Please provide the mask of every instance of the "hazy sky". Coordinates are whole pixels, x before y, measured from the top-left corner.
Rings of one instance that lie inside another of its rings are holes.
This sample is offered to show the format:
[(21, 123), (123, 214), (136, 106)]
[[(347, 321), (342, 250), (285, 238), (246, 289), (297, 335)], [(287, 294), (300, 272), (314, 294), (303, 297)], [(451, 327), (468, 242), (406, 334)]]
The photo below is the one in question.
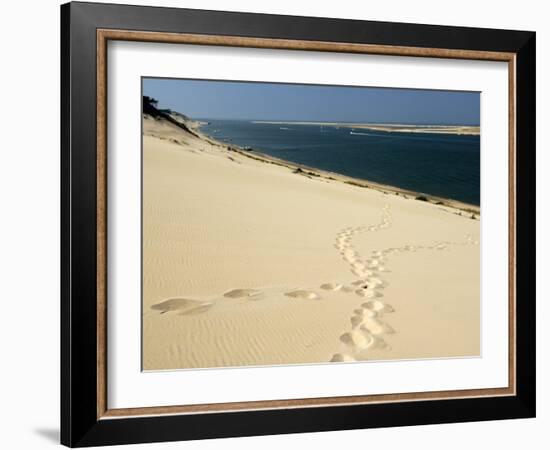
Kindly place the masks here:
[(161, 108), (169, 108), (193, 118), (224, 119), (348, 122), (359, 122), (479, 125), (480, 103), (480, 93), (467, 92), (380, 88), (303, 85), (268, 83), (234, 82), (143, 78), (143, 94), (156, 98)]

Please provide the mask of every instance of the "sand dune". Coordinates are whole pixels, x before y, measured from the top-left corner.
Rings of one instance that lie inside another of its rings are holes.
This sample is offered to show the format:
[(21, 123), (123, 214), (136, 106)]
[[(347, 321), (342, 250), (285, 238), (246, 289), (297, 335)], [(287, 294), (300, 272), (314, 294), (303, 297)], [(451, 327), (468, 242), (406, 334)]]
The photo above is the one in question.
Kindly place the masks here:
[(170, 122), (143, 117), (143, 365), (145, 370), (256, 365), (343, 362), (378, 359), (472, 356), (480, 354), (479, 325), (479, 221), (455, 208), (417, 201), (325, 177), (307, 177), (278, 162), (270, 162), (199, 135), (190, 134)]

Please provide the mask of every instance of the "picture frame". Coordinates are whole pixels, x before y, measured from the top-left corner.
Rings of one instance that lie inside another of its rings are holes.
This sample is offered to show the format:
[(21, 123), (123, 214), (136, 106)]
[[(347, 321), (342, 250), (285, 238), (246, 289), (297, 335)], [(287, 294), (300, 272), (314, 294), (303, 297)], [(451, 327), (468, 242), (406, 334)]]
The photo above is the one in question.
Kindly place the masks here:
[[(535, 417), (535, 370), (535, 36), (534, 32), (226, 12), (73, 2), (61, 6), (61, 392), (61, 444), (73, 447), (321, 431)], [(111, 409), (107, 401), (107, 343), (109, 339), (107, 323), (107, 188), (107, 43), (113, 41), (152, 42), (171, 45), (184, 44), (244, 48), (293, 50), (298, 54), (305, 51), (453, 59), (499, 61), (507, 63), (509, 76), (508, 221), (509, 282), (508, 287), (508, 386), (503, 388), (380, 394), (375, 395), (328, 397), (162, 406), (152, 405), (143, 408)]]

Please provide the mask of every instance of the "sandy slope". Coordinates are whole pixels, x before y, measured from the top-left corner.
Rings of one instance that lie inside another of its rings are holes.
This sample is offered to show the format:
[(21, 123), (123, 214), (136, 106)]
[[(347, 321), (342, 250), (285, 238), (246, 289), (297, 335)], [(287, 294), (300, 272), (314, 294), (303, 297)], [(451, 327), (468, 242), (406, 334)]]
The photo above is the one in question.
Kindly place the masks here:
[(192, 135), (167, 122), (144, 118), (143, 173), (143, 354), (145, 370), (226, 366), (308, 363), (370, 359), (465, 356), (479, 354), (479, 221), (452, 209), (302, 173), (274, 164), (258, 161), (220, 145)]

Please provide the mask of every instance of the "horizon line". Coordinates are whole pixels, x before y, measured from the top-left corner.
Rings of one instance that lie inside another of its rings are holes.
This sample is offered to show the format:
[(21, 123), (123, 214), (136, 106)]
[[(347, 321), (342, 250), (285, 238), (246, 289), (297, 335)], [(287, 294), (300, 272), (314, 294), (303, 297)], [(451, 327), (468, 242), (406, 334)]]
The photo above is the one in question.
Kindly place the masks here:
[(480, 123), (467, 123), (445, 122), (436, 123), (434, 122), (414, 122), (392, 121), (345, 121), (323, 120), (294, 119), (290, 120), (286, 119), (267, 119), (245, 118), (212, 117), (211, 117), (190, 117), (191, 120), (201, 121), (199, 120), (241, 121), (261, 123), (290, 123), (325, 124), (352, 124), (389, 125), (427, 125), (462, 126), (475, 126), (480, 127)]

